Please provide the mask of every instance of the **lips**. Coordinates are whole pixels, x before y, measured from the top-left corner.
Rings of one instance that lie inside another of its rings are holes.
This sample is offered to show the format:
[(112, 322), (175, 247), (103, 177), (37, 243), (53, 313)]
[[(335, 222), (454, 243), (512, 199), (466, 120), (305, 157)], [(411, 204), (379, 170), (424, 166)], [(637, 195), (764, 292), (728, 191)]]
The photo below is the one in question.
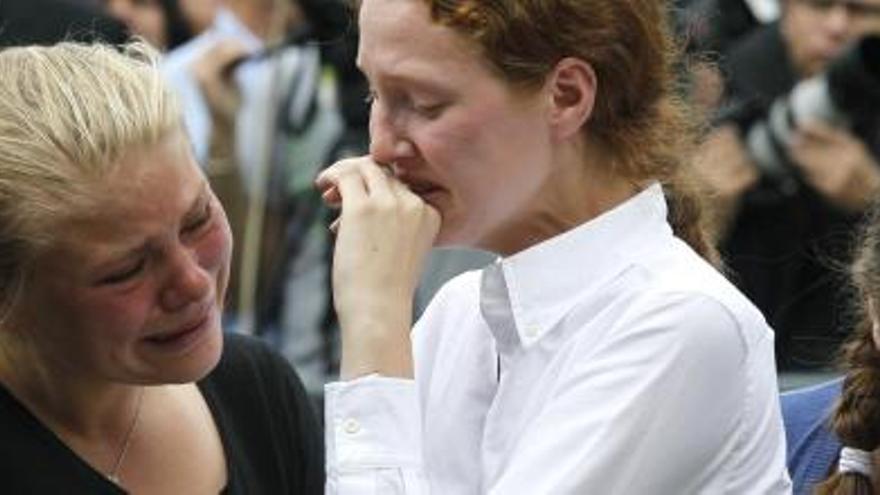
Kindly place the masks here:
[(423, 198), (426, 196), (443, 191), (443, 188), (432, 182), (421, 180), (405, 179), (404, 182), (413, 193)]
[(187, 336), (196, 332), (206, 323), (210, 315), (209, 313), (206, 313), (196, 320), (185, 324), (175, 330), (161, 333), (150, 336), (145, 339), (149, 342), (157, 344), (167, 344), (182, 339)]

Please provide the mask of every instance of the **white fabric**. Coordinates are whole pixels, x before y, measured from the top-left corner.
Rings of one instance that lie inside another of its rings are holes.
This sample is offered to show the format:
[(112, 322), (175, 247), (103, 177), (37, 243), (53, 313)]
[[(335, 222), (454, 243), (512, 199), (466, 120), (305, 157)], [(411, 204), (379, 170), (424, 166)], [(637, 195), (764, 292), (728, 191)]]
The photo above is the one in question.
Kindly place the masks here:
[(866, 451), (850, 447), (843, 447), (840, 454), (838, 469), (839, 473), (858, 473), (868, 478), (872, 477), (872, 467), (873, 463), (871, 453)]
[[(170, 85), (178, 94), (182, 109), (185, 125), (192, 142), (196, 159), (204, 165), (208, 158), (211, 137), (212, 123), (209, 110), (200, 89), (191, 72), (192, 65), (209, 49), (222, 39), (236, 39), (254, 53), (264, 47), (263, 41), (247, 29), (230, 10), (224, 8), (220, 8), (211, 27), (203, 33), (166, 54), (162, 62), (161, 69)], [(234, 76), (237, 84), (242, 91), (243, 100), (251, 99), (254, 92), (251, 88), (255, 76), (253, 67), (243, 66), (237, 70)]]
[(710, 266), (671, 233), (661, 188), (654, 185), (615, 209), (579, 227), (494, 264), (481, 272), (469, 272), (448, 283), (437, 295), (413, 330), (415, 381), (372, 377), (327, 385), (327, 425), (356, 424), (362, 435), (356, 444), (339, 428), (327, 428), (328, 494), (636, 494), (790, 494), (774, 362), (772, 333), (757, 310)]

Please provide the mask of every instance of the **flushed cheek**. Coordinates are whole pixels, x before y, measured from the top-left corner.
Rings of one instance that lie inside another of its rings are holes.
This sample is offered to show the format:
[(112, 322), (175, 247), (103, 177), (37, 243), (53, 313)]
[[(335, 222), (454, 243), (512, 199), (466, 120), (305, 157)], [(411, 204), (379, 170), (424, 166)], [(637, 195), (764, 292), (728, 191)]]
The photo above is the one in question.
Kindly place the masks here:
[(215, 275), (227, 269), (231, 258), (232, 241), (229, 227), (224, 217), (222, 224), (215, 228), (199, 241), (197, 248), (197, 254), (200, 266), (211, 273)]
[(150, 315), (152, 311), (152, 297), (147, 287), (142, 287), (133, 291), (115, 295), (103, 295), (99, 297), (83, 299), (74, 303), (80, 312), (79, 325), (84, 331), (95, 334), (95, 338), (102, 342), (124, 342), (137, 339), (150, 330)]

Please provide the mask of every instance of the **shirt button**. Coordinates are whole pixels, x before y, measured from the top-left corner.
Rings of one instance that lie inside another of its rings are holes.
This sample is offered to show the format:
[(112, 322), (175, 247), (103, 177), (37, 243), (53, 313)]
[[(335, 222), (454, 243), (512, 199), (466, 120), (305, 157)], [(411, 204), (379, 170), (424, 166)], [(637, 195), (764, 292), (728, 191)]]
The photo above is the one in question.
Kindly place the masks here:
[(343, 431), (348, 434), (351, 435), (357, 434), (361, 428), (360, 424), (357, 420), (349, 418), (343, 422)]
[(538, 327), (534, 326), (528, 326), (530, 327), (526, 327), (524, 332), (527, 338), (534, 338), (540, 333), (540, 329)]

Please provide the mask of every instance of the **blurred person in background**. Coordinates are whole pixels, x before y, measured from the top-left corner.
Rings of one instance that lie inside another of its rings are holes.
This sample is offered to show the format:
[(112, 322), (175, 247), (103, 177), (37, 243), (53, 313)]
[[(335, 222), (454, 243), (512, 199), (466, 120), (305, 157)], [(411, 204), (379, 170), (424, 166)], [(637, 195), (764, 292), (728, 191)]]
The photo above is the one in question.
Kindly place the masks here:
[(103, 0), (103, 7), (110, 15), (124, 23), (132, 34), (141, 36), (160, 51), (172, 50), (209, 27), (219, 6), (219, 0)]
[(158, 53), (143, 42), (117, 47), (64, 43), (50, 47), (11, 48), (0, 52), (0, 206), (0, 438), (0, 475), (8, 493), (286, 493), (321, 494), (323, 474), (320, 426), (297, 376), (284, 359), (258, 340), (222, 333), (221, 314), (228, 278), (232, 242), (225, 214), (193, 156), (181, 123), (179, 106), (158, 72)]
[(164, 72), (185, 102), (185, 118), (194, 140), (195, 151), (229, 213), (233, 234), (241, 248), (233, 263), (229, 313), (231, 330), (261, 335), (278, 347), (298, 369), (310, 394), (319, 399), (325, 382), (336, 374), (335, 318), (330, 301), (327, 212), (313, 186), (313, 179), (339, 149), (344, 124), (336, 105), (332, 79), (328, 77), (322, 52), (339, 36), (347, 23), (341, 2), (293, 2), (286, 0), (236, 0), (225, 3), (210, 30), (168, 54), (163, 65)]
[[(839, 105), (824, 89), (830, 67), (854, 66), (869, 73), (880, 67), (880, 56), (876, 49), (856, 52), (856, 43), (868, 35), (880, 33), (880, 0), (783, 0), (780, 21), (759, 28), (736, 43), (721, 62), (726, 77), (725, 100), (717, 118), (717, 127), (709, 133), (696, 171), (715, 195), (716, 229), (724, 258), (735, 283), (754, 301), (777, 332), (777, 360), (782, 370), (824, 369), (846, 333), (845, 308), (848, 302), (838, 268), (850, 250), (852, 230), (880, 185), (880, 170), (877, 159), (880, 147), (880, 113), (869, 104), (880, 85), (875, 82), (859, 85), (865, 75), (846, 80), (850, 87), (842, 93), (866, 112), (836, 109), (833, 118), (816, 110)], [(857, 53), (862, 60), (850, 65)]]

